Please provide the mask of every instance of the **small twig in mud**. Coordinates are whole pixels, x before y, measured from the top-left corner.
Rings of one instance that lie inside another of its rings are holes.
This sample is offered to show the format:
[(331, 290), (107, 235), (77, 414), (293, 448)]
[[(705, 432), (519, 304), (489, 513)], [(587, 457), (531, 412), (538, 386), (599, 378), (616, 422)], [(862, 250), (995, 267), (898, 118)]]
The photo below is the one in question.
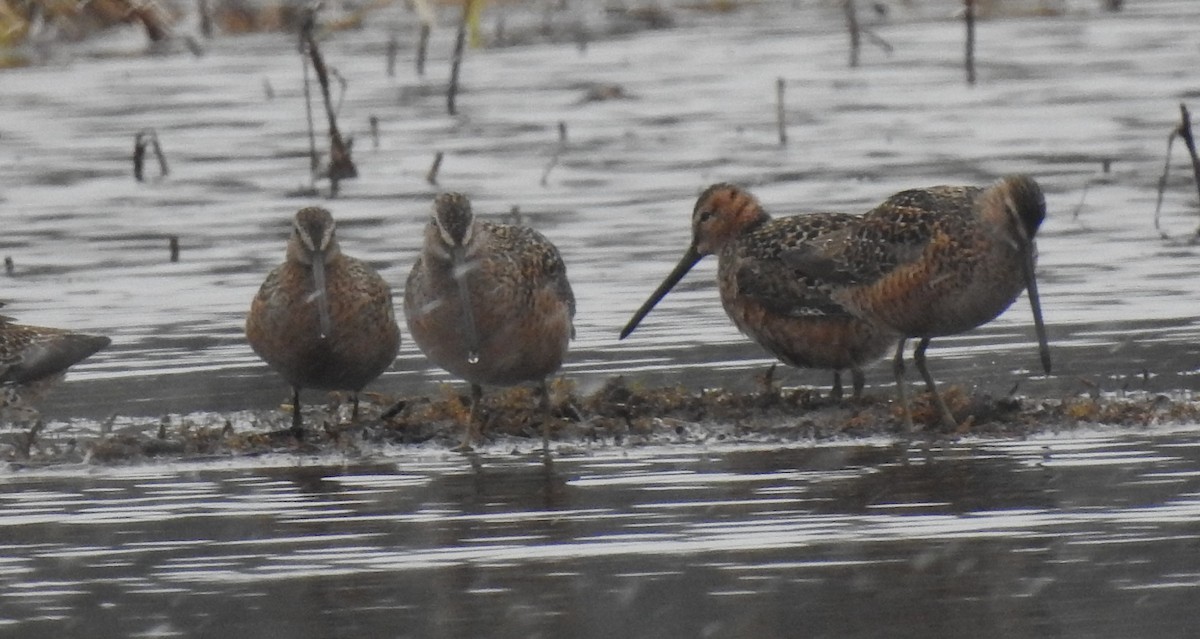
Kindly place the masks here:
[(451, 66), (451, 75), (447, 95), (447, 106), (449, 115), (457, 115), (456, 98), (462, 61), (464, 53), (468, 24), (470, 17), (473, 13), (474, 5), (477, 0), (465, 0), (461, 19), (457, 31)]
[[(1171, 161), (1171, 153), (1174, 140), (1177, 136), (1183, 139), (1189, 153), (1192, 164), (1195, 183), (1200, 194), (1200, 163), (1190, 121), (1190, 114), (1185, 104), (1181, 104), (1181, 123), (1169, 134), (1166, 157), (1163, 172), (1158, 181), (1158, 189), (1154, 220), (1155, 229), (1160, 231), (1163, 237), (1168, 237), (1160, 228), (1160, 214)], [(1200, 238), (1200, 227), (1193, 236)]]
[(15, 272), (15, 266), (13, 258), (10, 256), (6, 256), (4, 259), (5, 274), (10, 277), (14, 276)]
[[(268, 78), (262, 78), (262, 84), (265, 96), (268, 101), (272, 101), (275, 97), (275, 93), (273, 87)], [(307, 68), (305, 65), (305, 73), (307, 76)]]
[(431, 30), (431, 25), (425, 22), (421, 22), (418, 40), (416, 63), (415, 61), (417, 75), (423, 78), (425, 71), (425, 63), (427, 55), (427, 51)]
[(144, 180), (144, 161), (147, 146), (151, 147), (157, 160), (160, 171), (160, 178), (169, 175), (169, 169), (155, 130), (151, 129), (144, 129), (135, 135), (135, 146), (133, 154), (133, 169), (135, 179), (140, 182)]
[(559, 161), (561, 154), (565, 151), (567, 143), (567, 127), (564, 121), (558, 122), (558, 143), (552, 156), (541, 177), (540, 183), (543, 187), (547, 186), (549, 174)]
[(779, 77), (776, 82), (776, 109), (778, 133), (779, 141), (781, 146), (787, 146), (787, 138), (785, 116), (785, 78)]
[(369, 115), (369, 127), (372, 140), (373, 149), (378, 149), (380, 144), (379, 129), (379, 119), (374, 115)]
[(178, 236), (173, 235), (169, 237), (168, 245), (170, 262), (175, 263), (179, 262), (180, 248), (179, 240)]
[(969, 85), (974, 85), (976, 80), (974, 48), (975, 50), (975, 5), (974, 0), (964, 0), (965, 4), (964, 20), (966, 28), (965, 59), (966, 80)]
[(437, 151), (432, 164), (426, 176), (426, 181), (431, 185), (437, 185), (437, 177), (444, 155), (442, 151)]
[(389, 77), (394, 77), (399, 48), (398, 39), (397, 35), (394, 31), (390, 34), (385, 53), (386, 61), (386, 72)]
[(857, 12), (855, 0), (843, 0), (843, 7), (845, 14), (847, 26), (850, 38), (849, 67), (854, 68), (859, 66), (859, 59), (861, 43), (860, 31), (857, 16)]
[(208, 0), (198, 0), (199, 26), (201, 34), (206, 38), (211, 39), (214, 32), (212, 14)]
[(324, 175), (330, 179), (331, 196), (336, 196), (340, 180), (357, 177), (357, 170), (351, 158), (352, 144), (348, 141), (343, 139), (338, 129), (336, 119), (336, 110), (333, 105), (330, 90), (329, 72), (313, 34), (315, 30), (315, 13), (311, 10), (300, 32), (301, 48), (309, 55), (321, 91), (327, 117), (330, 141), (330, 159)]

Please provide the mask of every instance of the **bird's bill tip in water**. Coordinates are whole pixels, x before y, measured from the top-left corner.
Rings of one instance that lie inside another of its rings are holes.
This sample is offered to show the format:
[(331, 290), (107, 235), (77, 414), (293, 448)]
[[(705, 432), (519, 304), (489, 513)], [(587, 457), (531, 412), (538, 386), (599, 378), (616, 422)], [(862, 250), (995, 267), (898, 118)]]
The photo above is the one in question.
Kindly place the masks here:
[(671, 272), (638, 310), (620, 333), (619, 339), (624, 339), (635, 330), (640, 323), (656, 305), (703, 257), (693, 244), (688, 249)]
[(460, 246), (451, 249), (452, 271), (455, 275), (455, 284), (458, 290), (462, 312), (462, 328), (466, 342), (467, 362), (473, 365), (478, 363), (480, 359), (480, 350), (478, 333), (474, 317), (474, 312), (467, 277), (471, 270), (467, 266), (466, 249)]
[(1032, 253), (1026, 258), (1025, 269), (1026, 289), (1031, 305), (1039, 347), (1039, 353), (1043, 370), (1048, 375), (1052, 372), (1051, 359), (1046, 331), (1042, 315)]

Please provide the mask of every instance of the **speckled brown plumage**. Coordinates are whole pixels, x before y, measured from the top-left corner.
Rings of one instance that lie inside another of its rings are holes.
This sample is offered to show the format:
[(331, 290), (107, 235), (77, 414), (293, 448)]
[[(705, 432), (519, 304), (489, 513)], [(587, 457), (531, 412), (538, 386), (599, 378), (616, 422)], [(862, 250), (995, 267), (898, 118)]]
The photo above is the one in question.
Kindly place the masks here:
[[(903, 400), (903, 348), (906, 338), (921, 338), (914, 359), (948, 426), (954, 422), (925, 366), (924, 355), (931, 338), (961, 333), (990, 321), (1006, 310), (1027, 286), (1033, 304), (1044, 369), (1050, 369), (1033, 274), (1036, 251), (1034, 237), (1046, 213), (1041, 187), (1029, 176), (1016, 175), (1003, 178), (988, 188), (941, 186), (898, 192), (848, 227), (823, 235), (785, 256), (789, 264), (806, 273), (832, 283), (832, 297), (854, 314), (894, 330), (901, 335), (895, 362), (898, 386)], [(905, 403), (906, 418), (912, 423)]]
[(700, 259), (709, 254), (719, 255), (717, 279), (723, 308), (740, 330), (786, 364), (798, 367), (834, 370), (834, 397), (841, 397), (840, 370), (852, 371), (856, 397), (864, 385), (860, 366), (882, 356), (895, 334), (854, 316), (829, 296), (829, 287), (819, 278), (800, 275), (781, 259), (785, 252), (821, 235), (837, 231), (856, 220), (856, 216), (838, 213), (816, 213), (772, 219), (750, 192), (730, 184), (714, 184), (703, 192), (695, 204), (692, 221), (693, 241), (676, 267), (628, 323), (621, 335), (623, 339)]
[[(478, 435), (478, 407), (483, 385), (506, 386), (527, 382), (538, 382), (544, 409), (547, 401), (545, 378), (560, 369), (574, 331), (575, 300), (558, 250), (538, 232), (526, 227), (491, 223), (474, 218), (468, 198), (458, 193), (444, 193), (435, 198), (433, 215), (425, 230), (424, 247), (406, 282), (404, 305), (405, 315), (413, 339), (430, 361), (471, 384), (473, 400), (471, 421), (462, 445), (469, 448)], [(548, 447), (549, 415), (544, 415), (543, 444)]]
[(9, 317), (0, 316), (0, 421), (25, 422), (37, 419), (37, 412), (33, 405), (55, 384), (65, 376), (69, 367), (90, 356), (109, 345), (111, 341), (108, 337), (87, 335), (60, 329), (17, 324)]
[(285, 262), (270, 272), (252, 303), (246, 324), (246, 335), (253, 350), (293, 388), (293, 428), (297, 434), (302, 433), (299, 398), (301, 388), (355, 392), (354, 414), (357, 418), (357, 393), (379, 376), (394, 362), (401, 340), (390, 289), (381, 276), (367, 264), (342, 253), (335, 236), (335, 222), (328, 211), (316, 207), (303, 209), (296, 214)]

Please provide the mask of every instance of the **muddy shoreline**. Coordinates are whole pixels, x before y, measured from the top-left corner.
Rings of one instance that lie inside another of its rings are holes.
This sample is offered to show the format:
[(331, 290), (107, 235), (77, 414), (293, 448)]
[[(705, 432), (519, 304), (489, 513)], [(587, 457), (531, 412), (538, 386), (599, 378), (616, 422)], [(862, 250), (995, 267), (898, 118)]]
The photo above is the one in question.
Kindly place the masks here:
[[(858, 399), (831, 400), (825, 391), (803, 387), (783, 387), (760, 374), (760, 389), (748, 392), (714, 389), (694, 390), (679, 386), (649, 386), (621, 377), (611, 378), (600, 390), (584, 395), (570, 382), (559, 378), (552, 386), (552, 456), (586, 455), (593, 450), (653, 445), (788, 444), (892, 438), (898, 441), (952, 442), (965, 437), (1011, 439), (1103, 426), (1137, 430), (1164, 425), (1200, 422), (1200, 403), (1191, 392), (1094, 392), (1053, 397), (997, 396), (945, 384), (944, 396), (960, 425), (954, 430), (940, 425), (927, 393), (917, 393), (912, 404), (918, 431), (905, 433), (899, 408), (888, 388), (868, 392)], [(364, 392), (359, 420), (351, 423), (348, 398), (332, 393), (329, 404), (304, 406), (305, 434), (298, 440), (288, 431), (291, 407), (136, 418), (113, 416), (103, 422), (51, 421), (35, 432), (7, 427), (0, 435), (0, 457), (12, 470), (68, 464), (113, 465), (250, 457), (276, 453), (361, 459), (386, 457), (398, 446), (450, 453), (460, 441), (469, 413), (469, 398), (457, 384), (442, 384), (436, 394), (401, 397)], [(540, 420), (533, 388), (516, 387), (485, 394), (484, 442), (469, 454), (540, 455)]]

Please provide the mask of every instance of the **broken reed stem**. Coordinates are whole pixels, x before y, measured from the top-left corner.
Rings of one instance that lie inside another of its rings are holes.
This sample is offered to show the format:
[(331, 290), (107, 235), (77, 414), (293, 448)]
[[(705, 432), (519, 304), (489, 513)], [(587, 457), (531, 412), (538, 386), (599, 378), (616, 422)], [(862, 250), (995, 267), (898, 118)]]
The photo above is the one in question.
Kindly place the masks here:
[(173, 235), (169, 237), (168, 245), (169, 249), (169, 256), (170, 262), (175, 263), (179, 261), (180, 248), (178, 235)]
[(427, 49), (431, 31), (431, 25), (423, 21), (420, 26), (416, 60), (416, 72), (419, 77), (423, 77), (425, 72), (425, 63), (427, 55)]
[(975, 84), (976, 80), (974, 48), (975, 48), (975, 7), (974, 0), (965, 0), (965, 10), (964, 17), (966, 29), (965, 56), (965, 66), (967, 83), (972, 86)]
[(877, 34), (872, 30), (861, 25), (858, 30), (863, 34), (867, 36), (868, 40), (877, 46), (887, 54), (889, 55), (893, 53), (894, 47), (885, 39)]
[(858, 22), (855, 0), (844, 0), (843, 4), (850, 40), (849, 67), (854, 68), (859, 67), (859, 60), (861, 44), (860, 30)]
[(169, 168), (156, 133), (155, 129), (144, 129), (135, 134), (135, 146), (133, 156), (133, 169), (135, 179), (140, 182), (144, 180), (144, 164), (147, 145), (152, 149), (158, 163), (160, 171), (160, 178), (169, 174)]
[(6, 256), (4, 259), (5, 274), (11, 278), (15, 273), (15, 264), (11, 256)]
[(331, 67), (329, 70), (331, 76), (338, 81), (339, 88), (339, 92), (336, 105), (334, 108), (333, 113), (334, 117), (339, 116), (340, 112), (348, 86), (348, 81), (340, 73), (337, 69)]
[(212, 14), (208, 0), (198, 0), (199, 26), (201, 34), (207, 39), (211, 39), (214, 32)]
[(369, 115), (369, 126), (372, 139), (373, 149), (378, 149), (380, 144), (379, 127), (379, 122), (378, 117), (374, 115)]
[(557, 164), (562, 153), (565, 151), (567, 143), (567, 127), (565, 121), (559, 121), (558, 126), (559, 137), (558, 143), (552, 156), (542, 175), (540, 182), (541, 186), (545, 187), (548, 183), (548, 178), (552, 170)]
[(437, 178), (444, 155), (442, 151), (437, 151), (432, 164), (426, 176), (426, 180), (430, 185), (437, 186)]
[[(1169, 136), (1166, 156), (1163, 172), (1158, 181), (1158, 189), (1154, 220), (1155, 229), (1160, 231), (1163, 237), (1167, 237), (1166, 233), (1161, 232), (1160, 219), (1161, 207), (1169, 174), (1173, 144), (1174, 140), (1177, 136), (1183, 139), (1191, 160), (1194, 178), (1199, 195), (1200, 193), (1200, 163), (1190, 121), (1190, 114), (1185, 104), (1180, 103), (1181, 121), (1179, 125), (1174, 128)], [(1198, 228), (1194, 235), (1200, 238), (1200, 228)]]
[(394, 31), (390, 34), (385, 54), (386, 60), (386, 72), (389, 77), (394, 77), (399, 48), (397, 35)]
[(351, 158), (351, 145), (342, 138), (336, 122), (336, 110), (333, 105), (330, 90), (329, 73), (314, 37), (315, 25), (315, 13), (311, 12), (301, 29), (301, 46), (306, 47), (321, 91), (327, 117), (330, 140), (330, 159), (326, 174), (331, 184), (331, 195), (337, 195), (339, 180), (357, 177), (357, 170)]
[(308, 58), (304, 56), (302, 51), (302, 67), (305, 102), (305, 108), (309, 145), (310, 167), (310, 184), (315, 190), (315, 184), (319, 168), (319, 156), (316, 148), (315, 133), (311, 94), (311, 84), (308, 72), (309, 65)]
[[(1193, 169), (1193, 174), (1199, 196), (1200, 194), (1200, 157), (1198, 157), (1196, 144), (1193, 135), (1190, 120), (1190, 114), (1185, 104), (1181, 103), (1180, 107), (1181, 113), (1180, 135), (1183, 139), (1190, 156)], [(1197, 229), (1197, 235), (1200, 236), (1200, 229)]]
[(457, 115), (456, 100), (460, 71), (464, 52), (469, 19), (473, 12), (473, 6), (477, 0), (465, 0), (462, 15), (457, 31), (451, 66), (451, 75), (447, 95), (447, 106), (449, 115)]
[(785, 118), (785, 81), (783, 77), (778, 77), (776, 83), (776, 109), (778, 133), (780, 145), (787, 146), (787, 138)]

